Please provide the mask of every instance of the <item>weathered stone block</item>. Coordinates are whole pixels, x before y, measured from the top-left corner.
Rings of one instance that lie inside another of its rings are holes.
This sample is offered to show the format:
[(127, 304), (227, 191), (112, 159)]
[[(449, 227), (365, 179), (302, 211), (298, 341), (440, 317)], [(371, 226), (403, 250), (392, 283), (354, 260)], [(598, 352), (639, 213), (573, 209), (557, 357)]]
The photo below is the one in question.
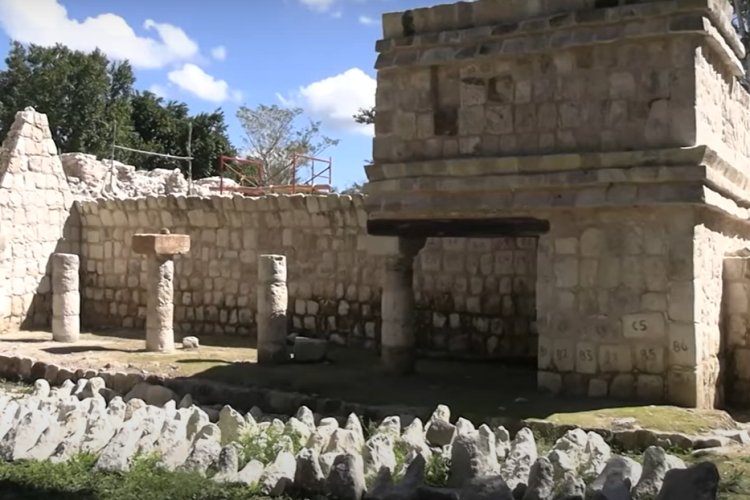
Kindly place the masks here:
[(622, 318), (623, 336), (626, 338), (642, 338), (657, 339), (665, 336), (665, 322), (663, 313), (644, 313), (642, 314), (634, 314), (624, 315)]
[(610, 373), (627, 373), (631, 371), (633, 365), (632, 360), (631, 347), (626, 344), (622, 345), (601, 345), (599, 348), (599, 368), (601, 372)]
[(190, 235), (166, 234), (135, 234), (132, 238), (132, 244), (133, 252), (138, 254), (153, 255), (175, 255), (188, 253), (190, 250)]

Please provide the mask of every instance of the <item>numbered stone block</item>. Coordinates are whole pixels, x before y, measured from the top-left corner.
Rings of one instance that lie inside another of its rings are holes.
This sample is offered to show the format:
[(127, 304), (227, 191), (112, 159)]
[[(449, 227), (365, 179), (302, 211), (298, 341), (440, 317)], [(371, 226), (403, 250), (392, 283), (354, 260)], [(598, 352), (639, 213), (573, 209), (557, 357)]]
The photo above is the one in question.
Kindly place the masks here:
[(581, 342), (577, 344), (576, 361), (576, 372), (583, 374), (593, 374), (597, 373), (597, 351), (596, 347), (593, 343), (585, 342)]
[(635, 352), (636, 368), (642, 372), (656, 374), (662, 374), (665, 370), (664, 358), (665, 358), (663, 346), (650, 344), (637, 343), (635, 347)]
[(546, 370), (552, 367), (552, 357), (554, 349), (554, 342), (549, 336), (541, 335), (538, 337), (537, 360), (537, 365), (539, 370)]
[(665, 321), (663, 313), (644, 313), (642, 314), (634, 314), (624, 315), (622, 318), (623, 336), (626, 338), (646, 338), (653, 339), (665, 336)]
[(668, 357), (669, 366), (678, 366), (693, 367), (698, 364), (698, 358), (696, 346), (696, 325), (692, 323), (677, 323), (673, 322), (669, 324)]
[(599, 348), (599, 355), (598, 360), (600, 372), (611, 373), (627, 373), (631, 372), (633, 367), (631, 347), (628, 345), (601, 345)]
[(567, 339), (557, 339), (554, 341), (553, 364), (558, 371), (563, 372), (568, 372), (573, 371), (575, 367), (576, 345), (575, 340)]

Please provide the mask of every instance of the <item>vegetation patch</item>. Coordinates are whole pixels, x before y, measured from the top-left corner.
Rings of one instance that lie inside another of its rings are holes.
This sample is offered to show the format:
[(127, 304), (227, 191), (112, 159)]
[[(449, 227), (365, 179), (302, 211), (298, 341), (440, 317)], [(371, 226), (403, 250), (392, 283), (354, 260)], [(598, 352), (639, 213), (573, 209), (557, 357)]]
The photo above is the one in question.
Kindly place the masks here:
[(583, 412), (554, 414), (545, 419), (553, 423), (564, 425), (575, 425), (585, 428), (612, 428), (616, 420), (625, 418), (634, 419), (635, 423), (641, 427), (657, 431), (684, 433), (690, 435), (702, 434), (717, 429), (736, 429), (736, 424), (728, 414), (722, 411), (714, 410), (702, 410), (688, 409), (669, 406), (641, 406), (639, 407), (609, 408)]
[(247, 486), (219, 484), (197, 474), (166, 471), (157, 467), (154, 457), (145, 457), (134, 461), (130, 472), (123, 474), (104, 473), (92, 470), (96, 459), (93, 455), (81, 455), (66, 463), (54, 464), (47, 462), (20, 462), (10, 463), (0, 462), (0, 489), (3, 499), (12, 500), (30, 499), (83, 500), (141, 500), (146, 498), (150, 500), (259, 500), (267, 498), (258, 494), (256, 489)]

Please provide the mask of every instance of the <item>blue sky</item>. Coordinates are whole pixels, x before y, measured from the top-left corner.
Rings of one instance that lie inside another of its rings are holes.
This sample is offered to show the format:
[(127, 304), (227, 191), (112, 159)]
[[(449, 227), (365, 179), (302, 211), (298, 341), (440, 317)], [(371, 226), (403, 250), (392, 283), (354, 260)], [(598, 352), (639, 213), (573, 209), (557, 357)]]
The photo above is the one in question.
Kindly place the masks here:
[(374, 43), (381, 35), (381, 13), (433, 4), (437, 2), (407, 0), (0, 0), (0, 26), (7, 37), (26, 43), (49, 45), (59, 42), (80, 50), (101, 49), (114, 59), (128, 58), (135, 68), (138, 88), (152, 90), (167, 97), (187, 102), (193, 112), (206, 111), (222, 107), (226, 114), (232, 140), (239, 148), (243, 146), (243, 133), (235, 116), (238, 105), (277, 104), (289, 103), (303, 107), (311, 118), (322, 120), (327, 134), (340, 140), (340, 144), (324, 153), (333, 157), (334, 185), (343, 187), (364, 179), (363, 164), (371, 155), (371, 128), (357, 126), (350, 117), (358, 107), (373, 105), (375, 92)]

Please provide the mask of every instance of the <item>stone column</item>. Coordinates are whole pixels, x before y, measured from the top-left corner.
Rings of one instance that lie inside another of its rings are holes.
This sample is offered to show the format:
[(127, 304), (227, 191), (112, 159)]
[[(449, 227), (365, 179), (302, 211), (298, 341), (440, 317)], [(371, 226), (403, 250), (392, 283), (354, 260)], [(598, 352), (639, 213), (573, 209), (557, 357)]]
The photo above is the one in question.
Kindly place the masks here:
[(260, 255), (258, 263), (258, 283), (257, 287), (258, 307), (257, 359), (259, 364), (274, 364), (286, 362), (289, 358), (286, 344), (288, 323), (287, 318), (288, 297), (286, 281), (287, 277), (286, 258), (280, 255)]
[(137, 234), (133, 236), (133, 249), (135, 253), (147, 255), (147, 287), (146, 350), (150, 352), (170, 352), (174, 350), (173, 314), (174, 310), (173, 300), (174, 292), (174, 255), (187, 253), (190, 248), (190, 237), (186, 235), (171, 235), (168, 230), (162, 229), (161, 234)]
[(415, 304), (413, 290), (413, 265), (414, 259), (425, 243), (426, 238), (372, 238), (378, 248), (370, 252), (385, 256), (381, 308), (382, 325), (381, 332), (381, 354), (384, 366), (389, 372), (401, 375), (414, 373), (416, 359)]
[(146, 350), (150, 352), (170, 352), (174, 350), (174, 335), (173, 322), (174, 306), (173, 302), (174, 290), (174, 260), (169, 256), (155, 255), (147, 260), (146, 265), (147, 292), (146, 327)]
[(73, 254), (55, 253), (52, 257), (52, 328), (53, 340), (59, 342), (73, 343), (79, 340), (80, 333), (80, 303), (79, 280), (79, 257)]

